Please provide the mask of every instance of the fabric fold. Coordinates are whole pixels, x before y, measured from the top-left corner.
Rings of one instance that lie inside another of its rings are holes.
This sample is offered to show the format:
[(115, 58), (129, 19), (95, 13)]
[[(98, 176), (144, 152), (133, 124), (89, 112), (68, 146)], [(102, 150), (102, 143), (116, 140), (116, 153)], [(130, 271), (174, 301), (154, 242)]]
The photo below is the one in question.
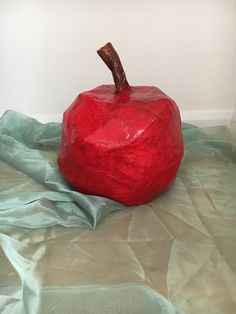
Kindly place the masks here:
[(187, 313), (196, 314), (207, 312), (217, 314), (236, 312), (236, 186), (236, 143), (226, 126), (202, 128), (183, 123), (182, 128), (185, 146), (185, 155), (176, 180), (170, 188), (151, 203), (141, 206), (129, 207), (105, 198), (84, 194), (74, 191), (58, 171), (56, 160), (61, 138), (61, 123), (42, 124), (34, 119), (13, 111), (7, 111), (0, 120), (0, 312), (4, 314), (18, 313), (23, 314), (67, 313), (76, 314), (108, 313), (165, 314)]
[[(16, 169), (42, 185), (53, 194), (54, 201), (60, 201), (64, 196), (64, 205), (61, 201), (59, 206), (61, 211), (64, 209), (65, 214), (69, 214), (66, 202), (70, 202), (73, 209), (76, 205), (76, 211), (79, 216), (83, 217), (77, 226), (95, 228), (98, 221), (111, 212), (115, 210), (124, 208), (125, 206), (114, 201), (101, 197), (84, 195), (71, 189), (59, 172), (55, 161), (57, 152), (58, 151), (52, 148), (58, 147), (61, 125), (56, 123), (49, 123), (45, 125), (41, 124), (34, 119), (12, 111), (7, 111), (0, 120), (0, 158), (7, 163)], [(45, 192), (36, 192), (31, 192), (25, 200), (25, 204), (45, 198), (49, 200)], [(46, 158), (43, 154), (44, 150), (48, 148), (52, 150), (53, 159)], [(11, 208), (20, 206), (18, 199), (12, 199), (8, 194), (8, 200), (12, 203)], [(3, 207), (5, 190), (1, 186), (0, 195), (0, 208)], [(54, 215), (53, 209), (51, 207), (52, 215)], [(86, 215), (87, 221), (83, 221)], [(58, 221), (59, 225), (62, 222)], [(48, 133), (48, 139), (46, 136)]]

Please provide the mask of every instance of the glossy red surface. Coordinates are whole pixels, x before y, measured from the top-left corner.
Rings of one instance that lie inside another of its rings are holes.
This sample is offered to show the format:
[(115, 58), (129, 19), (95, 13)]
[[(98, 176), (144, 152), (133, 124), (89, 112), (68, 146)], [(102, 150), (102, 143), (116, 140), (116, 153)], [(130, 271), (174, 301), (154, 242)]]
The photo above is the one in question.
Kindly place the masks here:
[(174, 101), (166, 95), (159, 89), (155, 87), (140, 86), (132, 87), (123, 92), (116, 93), (114, 85), (102, 85), (92, 90), (80, 94), (64, 114), (63, 120), (62, 143), (58, 158), (58, 163), (60, 171), (75, 189), (83, 193), (104, 196), (121, 202), (127, 205), (136, 205), (149, 202), (169, 187), (174, 180), (183, 155), (183, 146), (180, 116), (178, 108)]

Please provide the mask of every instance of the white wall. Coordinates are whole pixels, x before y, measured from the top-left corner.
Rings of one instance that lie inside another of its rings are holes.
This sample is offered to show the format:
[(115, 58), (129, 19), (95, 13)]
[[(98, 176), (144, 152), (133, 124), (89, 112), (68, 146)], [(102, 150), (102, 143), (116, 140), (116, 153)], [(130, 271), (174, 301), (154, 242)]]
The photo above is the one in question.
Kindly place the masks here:
[(235, 88), (236, 84), (236, 0), (89, 0), (0, 0), (0, 114), (9, 108), (46, 119), (57, 119), (79, 93), (104, 83), (112, 83), (111, 74), (97, 55), (96, 50), (110, 40), (120, 54), (129, 82), (133, 85), (157, 85), (176, 100), (185, 117), (194, 118), (196, 114), (218, 117), (229, 115), (233, 108), (236, 98)]

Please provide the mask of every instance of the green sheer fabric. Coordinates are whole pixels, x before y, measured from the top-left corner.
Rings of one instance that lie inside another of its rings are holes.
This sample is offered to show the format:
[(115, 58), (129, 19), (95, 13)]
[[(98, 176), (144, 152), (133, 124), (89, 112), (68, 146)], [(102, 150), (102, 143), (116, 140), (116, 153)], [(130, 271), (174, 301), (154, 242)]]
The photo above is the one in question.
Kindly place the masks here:
[(31, 118), (19, 113), (7, 111), (0, 120), (0, 299), (0, 313), (7, 313), (173, 313), (232, 313), (236, 312), (236, 184), (236, 146), (227, 127), (200, 128), (183, 123), (183, 131), (185, 146), (185, 155), (177, 179), (171, 188), (151, 203), (141, 206), (129, 207), (102, 197), (89, 196), (73, 191), (57, 170), (56, 155), (60, 144), (61, 124), (57, 123), (42, 124)]
[[(101, 197), (91, 196), (86, 196), (71, 189), (59, 173), (55, 162), (56, 156), (55, 151), (59, 148), (61, 132), (61, 124), (57, 123), (51, 123), (43, 125), (33, 119), (12, 111), (7, 111), (0, 120), (0, 158), (9, 165), (13, 167), (25, 175), (26, 182), (16, 186), (14, 182), (7, 182), (6, 178), (2, 175), (0, 181), (1, 186), (0, 195), (1, 199), (0, 208), (4, 213), (1, 217), (0, 223), (27, 227), (31, 228), (46, 227), (58, 224), (66, 226), (75, 226), (95, 228), (98, 221), (113, 210), (124, 208), (124, 206), (120, 204)], [(29, 177), (34, 181), (34, 185), (28, 182)], [(5, 165), (2, 165), (2, 171), (6, 172)]]

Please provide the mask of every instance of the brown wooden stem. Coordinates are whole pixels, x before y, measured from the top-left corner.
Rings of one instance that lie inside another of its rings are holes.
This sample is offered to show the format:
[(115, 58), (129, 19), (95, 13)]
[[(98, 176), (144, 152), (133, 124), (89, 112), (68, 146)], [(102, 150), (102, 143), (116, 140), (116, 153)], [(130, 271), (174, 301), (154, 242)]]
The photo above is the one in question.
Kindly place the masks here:
[(119, 57), (116, 51), (110, 42), (104, 46), (100, 48), (97, 52), (104, 62), (108, 67), (111, 70), (115, 85), (116, 91), (117, 92), (121, 92), (129, 89), (130, 87), (126, 78), (126, 76)]

